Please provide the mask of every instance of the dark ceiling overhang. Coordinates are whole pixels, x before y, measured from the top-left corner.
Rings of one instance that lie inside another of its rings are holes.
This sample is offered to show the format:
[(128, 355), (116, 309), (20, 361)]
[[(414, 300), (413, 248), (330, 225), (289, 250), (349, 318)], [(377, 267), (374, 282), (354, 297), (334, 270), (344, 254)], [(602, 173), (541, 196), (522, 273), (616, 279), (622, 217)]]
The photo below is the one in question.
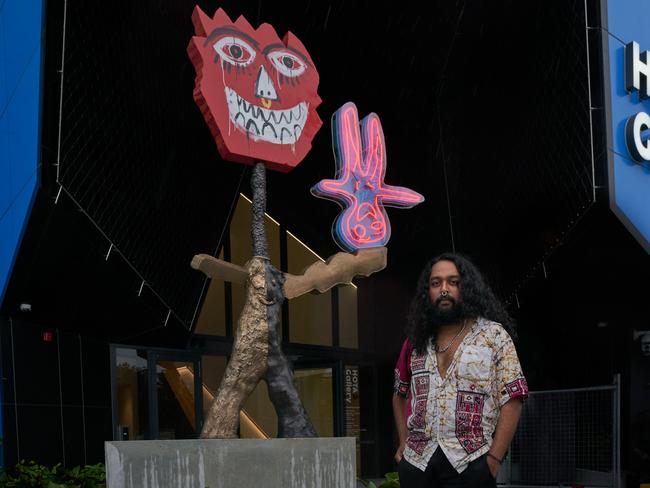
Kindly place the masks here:
[[(361, 116), (374, 111), (380, 116), (386, 137), (388, 164), (386, 183), (409, 187), (424, 195), (427, 201), (412, 210), (388, 209), (392, 227), (387, 274), (401, 286), (410, 288), (422, 264), (432, 255), (450, 248), (471, 255), (488, 273), (502, 296), (508, 296), (566, 235), (575, 220), (593, 204), (592, 157), (590, 138), (584, 1), (561, 2), (441, 2), (401, 7), (392, 2), (365, 5), (342, 2), (294, 4), (220, 2), (232, 19), (243, 13), (254, 26), (267, 21), (281, 34), (290, 29), (307, 47), (319, 70), (322, 104), (318, 110), (325, 123), (303, 163), (290, 174), (268, 174), (268, 212), (324, 257), (338, 251), (330, 237), (330, 227), (339, 209), (334, 204), (313, 198), (308, 189), (320, 179), (334, 177), (329, 124), (330, 115), (347, 100), (356, 102)], [(47, 15), (43, 122), (42, 185), (2, 309), (13, 314), (21, 301), (33, 300), (34, 320), (86, 332), (100, 332), (113, 340), (141, 340), (169, 335), (171, 342), (188, 338), (206, 281), (188, 266), (193, 253), (217, 251), (236, 195), (248, 186), (243, 166), (220, 159), (210, 132), (192, 98), (194, 71), (185, 49), (193, 30), (190, 18), (195, 2), (49, 2)], [(63, 11), (66, 6), (65, 58), (62, 63)], [(212, 14), (218, 5), (202, 1), (203, 10)]]

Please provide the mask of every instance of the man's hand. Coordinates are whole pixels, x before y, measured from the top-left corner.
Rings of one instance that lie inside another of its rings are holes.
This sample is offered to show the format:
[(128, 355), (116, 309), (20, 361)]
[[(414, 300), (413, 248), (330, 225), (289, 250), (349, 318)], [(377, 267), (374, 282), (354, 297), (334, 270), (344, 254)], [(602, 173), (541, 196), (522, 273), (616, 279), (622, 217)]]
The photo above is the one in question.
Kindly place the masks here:
[(498, 472), (501, 466), (499, 462), (493, 458), (489, 456), (486, 455), (486, 459), (488, 467), (490, 471), (491, 476), (495, 479), (497, 478)]
[(522, 398), (516, 398), (508, 400), (502, 407), (497, 422), (494, 437), (489, 453), (497, 458), (496, 460), (487, 454), (487, 463), (491, 473), (495, 479), (500, 467), (498, 459), (503, 460), (506, 452), (514, 436), (519, 418), (523, 407)]
[(394, 458), (397, 464), (398, 464), (401, 462), (403, 455), (404, 450), (405, 448), (405, 444), (402, 443), (398, 448), (395, 454)]
[(398, 395), (393, 395), (392, 402), (395, 422), (398, 434), (399, 446), (395, 454), (394, 458), (397, 463), (401, 462), (408, 434), (406, 422), (406, 398)]

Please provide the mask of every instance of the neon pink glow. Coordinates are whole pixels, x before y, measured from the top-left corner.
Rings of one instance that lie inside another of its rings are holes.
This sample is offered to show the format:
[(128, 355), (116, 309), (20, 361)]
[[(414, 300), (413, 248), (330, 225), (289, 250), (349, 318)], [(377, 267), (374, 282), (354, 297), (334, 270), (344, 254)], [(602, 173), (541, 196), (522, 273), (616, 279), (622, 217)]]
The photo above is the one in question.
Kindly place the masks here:
[(359, 123), (356, 106), (349, 101), (337, 111), (332, 118), (337, 179), (324, 179), (312, 188), (312, 192), (315, 196), (336, 201), (344, 209), (333, 224), (333, 236), (338, 245), (348, 251), (372, 247), (380, 247), (386, 244), (390, 237), (390, 224), (384, 206), (409, 208), (421, 203), (424, 199), (422, 195), (407, 188), (384, 184), (386, 168), (385, 142), (379, 117), (372, 112)]

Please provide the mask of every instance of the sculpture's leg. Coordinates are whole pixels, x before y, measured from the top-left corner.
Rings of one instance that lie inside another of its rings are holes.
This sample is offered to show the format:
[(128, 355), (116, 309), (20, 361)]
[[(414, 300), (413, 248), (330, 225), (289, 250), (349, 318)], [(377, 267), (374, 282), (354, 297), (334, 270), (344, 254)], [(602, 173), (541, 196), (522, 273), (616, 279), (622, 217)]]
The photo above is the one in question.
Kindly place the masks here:
[(201, 438), (236, 438), (239, 421), (239, 413), (244, 403), (257, 384), (266, 374), (268, 353), (268, 338), (266, 274), (266, 260), (254, 257), (247, 265), (249, 276), (246, 285), (246, 301), (239, 320), (231, 357), (218, 391), (212, 404), (202, 430)]
[(282, 273), (268, 263), (266, 276), (268, 296), (273, 298), (273, 302), (267, 307), (267, 314), (269, 329), (268, 369), (266, 374), (269, 396), (275, 408), (278, 418), (278, 437), (315, 437), (317, 434), (306, 412), (293, 382), (293, 373), (290, 363), (283, 353), (279, 343), (277, 328), (280, 320), (282, 303), (284, 299), (282, 288), (284, 279)]
[(212, 404), (201, 434), (201, 438), (232, 438), (237, 437), (240, 410), (248, 397), (266, 372), (268, 351), (268, 333), (267, 306), (269, 302), (267, 294), (266, 276), (268, 260), (268, 254), (264, 221), (266, 197), (266, 177), (264, 163), (258, 162), (254, 166), (251, 178), (251, 187), (253, 195), (251, 231), (253, 257), (247, 265), (248, 277), (246, 284), (246, 300), (239, 320), (231, 357), (215, 399)]

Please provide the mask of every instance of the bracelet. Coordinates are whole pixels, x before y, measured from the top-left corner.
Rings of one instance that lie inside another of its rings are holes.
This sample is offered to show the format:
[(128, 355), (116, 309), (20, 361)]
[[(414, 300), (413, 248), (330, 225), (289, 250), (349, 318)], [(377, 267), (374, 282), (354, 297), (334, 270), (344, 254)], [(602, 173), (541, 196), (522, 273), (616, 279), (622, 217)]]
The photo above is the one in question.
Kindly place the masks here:
[(502, 464), (503, 460), (501, 459), (500, 459), (491, 453), (489, 452), (487, 452), (487, 456), (494, 459), (495, 460), (500, 464)]

